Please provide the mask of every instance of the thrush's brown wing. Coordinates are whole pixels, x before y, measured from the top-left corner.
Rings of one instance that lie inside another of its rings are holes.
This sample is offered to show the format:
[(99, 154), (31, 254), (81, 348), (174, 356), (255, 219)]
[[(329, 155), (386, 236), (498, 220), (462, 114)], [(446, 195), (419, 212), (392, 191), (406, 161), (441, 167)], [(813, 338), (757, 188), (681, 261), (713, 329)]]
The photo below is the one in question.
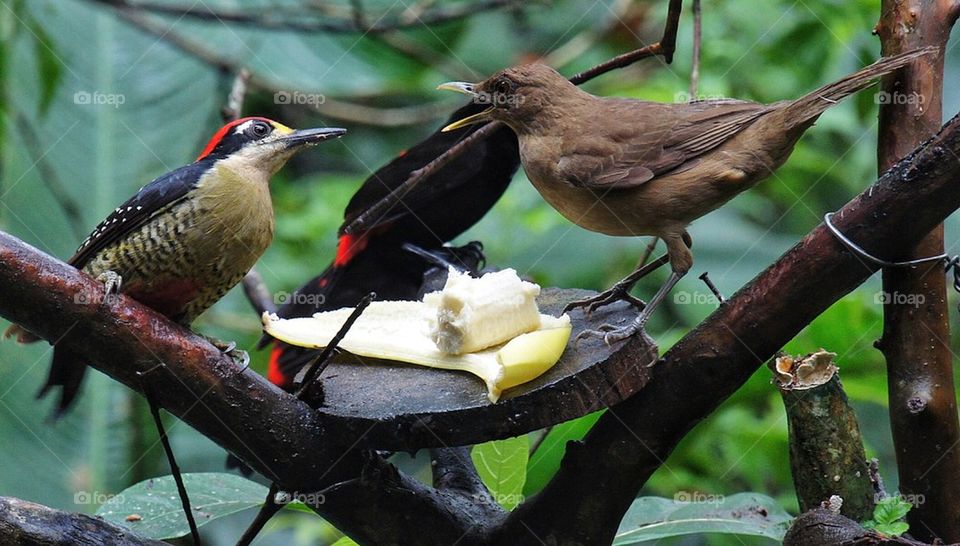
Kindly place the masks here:
[(682, 169), (698, 157), (727, 141), (769, 110), (769, 106), (750, 102), (728, 99), (672, 104), (664, 104), (624, 99), (602, 99), (601, 106), (609, 115), (596, 117), (596, 124), (606, 124), (595, 129), (599, 137), (593, 139), (574, 139), (574, 148), (565, 150), (559, 166), (573, 185), (603, 189), (624, 189), (636, 187), (658, 176), (677, 169)]

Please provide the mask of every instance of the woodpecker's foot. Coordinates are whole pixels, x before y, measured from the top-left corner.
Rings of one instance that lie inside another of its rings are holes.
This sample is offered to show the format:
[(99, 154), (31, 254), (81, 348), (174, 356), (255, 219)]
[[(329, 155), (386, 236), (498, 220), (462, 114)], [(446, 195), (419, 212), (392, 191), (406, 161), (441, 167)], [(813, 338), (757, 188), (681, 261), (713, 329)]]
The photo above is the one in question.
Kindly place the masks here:
[(236, 342), (233, 341), (227, 342), (207, 336), (202, 336), (209, 342), (220, 350), (221, 352), (230, 357), (245, 370), (250, 365), (250, 359), (249, 354), (245, 351), (237, 349)]
[(108, 270), (97, 276), (97, 281), (102, 283), (104, 287), (104, 297), (100, 305), (106, 305), (110, 303), (112, 299), (119, 294), (122, 284), (122, 277), (117, 273), (111, 270)]
[(579, 300), (572, 301), (565, 306), (563, 312), (565, 313), (577, 308), (586, 307), (586, 314), (590, 315), (598, 308), (620, 301), (625, 301), (634, 306), (641, 311), (647, 306), (645, 302), (629, 294), (629, 286), (621, 282), (616, 284), (608, 290), (595, 296)]

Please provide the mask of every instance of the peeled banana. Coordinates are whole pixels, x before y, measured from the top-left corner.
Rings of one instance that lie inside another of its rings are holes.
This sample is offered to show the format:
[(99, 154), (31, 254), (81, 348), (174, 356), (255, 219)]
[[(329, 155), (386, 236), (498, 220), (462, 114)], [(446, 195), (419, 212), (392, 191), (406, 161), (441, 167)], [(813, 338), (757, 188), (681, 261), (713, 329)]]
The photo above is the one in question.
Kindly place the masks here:
[[(504, 390), (531, 380), (542, 374), (559, 360), (570, 337), (571, 325), (568, 316), (555, 317), (539, 314), (534, 299), (540, 286), (522, 281), (513, 270), (505, 270), (476, 279), (452, 271), (444, 290), (426, 296), (423, 301), (386, 301), (370, 303), (339, 344), (342, 349), (361, 356), (405, 362), (438, 368), (467, 371), (481, 378), (485, 383), (490, 401), (496, 402)], [(279, 340), (304, 347), (319, 348), (327, 345), (353, 310), (346, 308), (317, 314), (310, 318), (282, 319), (264, 312), (263, 323), (265, 331)]]
[(425, 295), (424, 303), (437, 308), (435, 319), (431, 316), (431, 336), (440, 350), (452, 354), (472, 353), (507, 341), (521, 334), (539, 329), (541, 318), (535, 301), (541, 289), (538, 285), (521, 280), (513, 269), (509, 269), (488, 273), (478, 279), (451, 269), (443, 290)]

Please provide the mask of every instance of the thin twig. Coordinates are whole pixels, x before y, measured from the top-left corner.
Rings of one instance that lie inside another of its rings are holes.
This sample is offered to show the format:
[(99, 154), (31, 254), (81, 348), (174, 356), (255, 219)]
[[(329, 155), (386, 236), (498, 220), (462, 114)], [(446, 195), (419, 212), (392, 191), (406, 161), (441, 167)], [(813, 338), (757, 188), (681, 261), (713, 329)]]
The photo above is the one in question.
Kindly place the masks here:
[[(171, 472), (175, 482), (183, 511), (189, 526), (194, 546), (201, 546), (201, 541), (198, 529), (192, 511), (188, 494), (183, 481), (182, 476), (159, 413), (159, 407), (156, 401), (152, 384), (147, 380), (146, 376), (150, 371), (145, 372), (137, 372), (137, 376), (140, 380), (144, 395), (147, 401), (169, 464)], [(162, 363), (157, 367), (163, 367)]]
[(692, 5), (692, 9), (694, 21), (693, 24), (693, 40), (692, 63), (689, 90), (689, 100), (694, 101), (698, 95), (701, 49), (701, 11), (700, 0), (693, 0)]
[(45, 147), (41, 145), (40, 140), (29, 121), (23, 114), (19, 113), (15, 117), (18, 130), (24, 140), (28, 151), (33, 158), (33, 162), (39, 173), (41, 182), (46, 185), (54, 199), (60, 207), (70, 224), (72, 230), (79, 240), (87, 231), (79, 204), (70, 194), (60, 180), (55, 170), (45, 157)]
[(642, 256), (634, 270), (639, 269), (644, 266), (652, 255), (659, 241), (659, 237), (653, 237), (647, 245)]
[(244, 277), (242, 283), (244, 292), (248, 300), (254, 308), (258, 315), (262, 315), (265, 312), (272, 313), (276, 312), (276, 306), (269, 290), (263, 278), (256, 268), (251, 268)]
[[(206, 22), (225, 23), (254, 26), (265, 29), (310, 33), (322, 32), (335, 33), (353, 33), (374, 34), (416, 27), (436, 25), (469, 17), (478, 13), (523, 5), (519, 0), (488, 0), (460, 3), (454, 6), (433, 8), (413, 19), (399, 18), (386, 18), (387, 13), (357, 16), (355, 10), (351, 10), (351, 16), (339, 20), (329, 17), (318, 18), (308, 11), (296, 13), (282, 12), (283, 17), (279, 17), (277, 12), (254, 12), (247, 10), (214, 9), (201, 2), (190, 5), (177, 5), (145, 1), (115, 0), (89, 0), (121, 10), (132, 10), (182, 18), (189, 18)], [(377, 22), (367, 25), (364, 20), (372, 20)]]
[(225, 123), (236, 120), (241, 116), (242, 112), (248, 85), (251, 77), (251, 72), (246, 68), (241, 68), (234, 79), (233, 84), (227, 98), (227, 102), (221, 111), (222, 118)]
[(298, 373), (295, 382), (301, 383), (294, 395), (299, 399), (303, 399), (306, 391), (319, 374), (325, 369), (330, 358), (339, 344), (368, 305), (377, 297), (372, 291), (361, 299), (343, 325), (327, 346), (322, 350), (318, 356), (314, 359)]
[(265, 502), (251, 523), (244, 532), (235, 546), (249, 546), (273, 516), (282, 509), (282, 506), (276, 502), (276, 496), (279, 492), (279, 487), (273, 482), (269, 489)]

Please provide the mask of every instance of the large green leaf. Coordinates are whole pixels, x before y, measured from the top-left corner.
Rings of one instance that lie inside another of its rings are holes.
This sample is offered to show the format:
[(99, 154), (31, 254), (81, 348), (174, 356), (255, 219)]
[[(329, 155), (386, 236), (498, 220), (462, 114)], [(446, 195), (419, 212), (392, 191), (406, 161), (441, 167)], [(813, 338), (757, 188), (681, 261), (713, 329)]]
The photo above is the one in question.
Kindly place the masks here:
[(526, 435), (489, 442), (475, 446), (471, 452), (472, 459), (483, 482), (489, 489), (495, 500), (505, 508), (509, 510), (515, 507), (522, 499), (523, 486), (525, 479), (529, 448), (529, 441)]
[(567, 442), (579, 440), (590, 430), (604, 412), (600, 411), (554, 426), (550, 431), (531, 456), (527, 466), (527, 472), (523, 490), (524, 496), (529, 496), (541, 490), (553, 476), (559, 468), (566, 451)]
[[(100, 507), (96, 514), (108, 521), (128, 528), (142, 536), (159, 539), (167, 539), (183, 536), (190, 533), (173, 476), (165, 476), (144, 481), (130, 487), (110, 499)], [(182, 475), (196, 523), (200, 526), (221, 517), (262, 504), (268, 492), (267, 487), (237, 475), (221, 473), (190, 473)]]
[(792, 519), (773, 499), (759, 493), (740, 493), (729, 496), (701, 494), (697, 492), (680, 492), (672, 499), (656, 497), (643, 497), (636, 499), (622, 520), (613, 544), (622, 546), (670, 537), (703, 533), (716, 533), (759, 536), (781, 541)]
[[(215, 73), (201, 63), (116, 20), (111, 13), (80, 0), (40, 0), (20, 3), (16, 12), (0, 7), (3, 27), (12, 29), (0, 52), (5, 69), (3, 150), (0, 159), (0, 228), (56, 256), (68, 257), (93, 226), (117, 205), (157, 175), (192, 160), (205, 137), (216, 128), (222, 96)], [(148, 429), (145, 436), (133, 416), (128, 390), (95, 371), (88, 374), (75, 409), (59, 423), (46, 423), (51, 400), (36, 402), (34, 395), (42, 384), (50, 356), (46, 343), (19, 347), (8, 341), (0, 346), (0, 430), (4, 430), (5, 459), (18, 458), (21, 464), (4, 464), (0, 470), (0, 483), (6, 493), (70, 510), (93, 510), (101, 500), (133, 481), (160, 452)], [(91, 500), (77, 504), (77, 497)], [(72, 220), (66, 211), (76, 210)]]

